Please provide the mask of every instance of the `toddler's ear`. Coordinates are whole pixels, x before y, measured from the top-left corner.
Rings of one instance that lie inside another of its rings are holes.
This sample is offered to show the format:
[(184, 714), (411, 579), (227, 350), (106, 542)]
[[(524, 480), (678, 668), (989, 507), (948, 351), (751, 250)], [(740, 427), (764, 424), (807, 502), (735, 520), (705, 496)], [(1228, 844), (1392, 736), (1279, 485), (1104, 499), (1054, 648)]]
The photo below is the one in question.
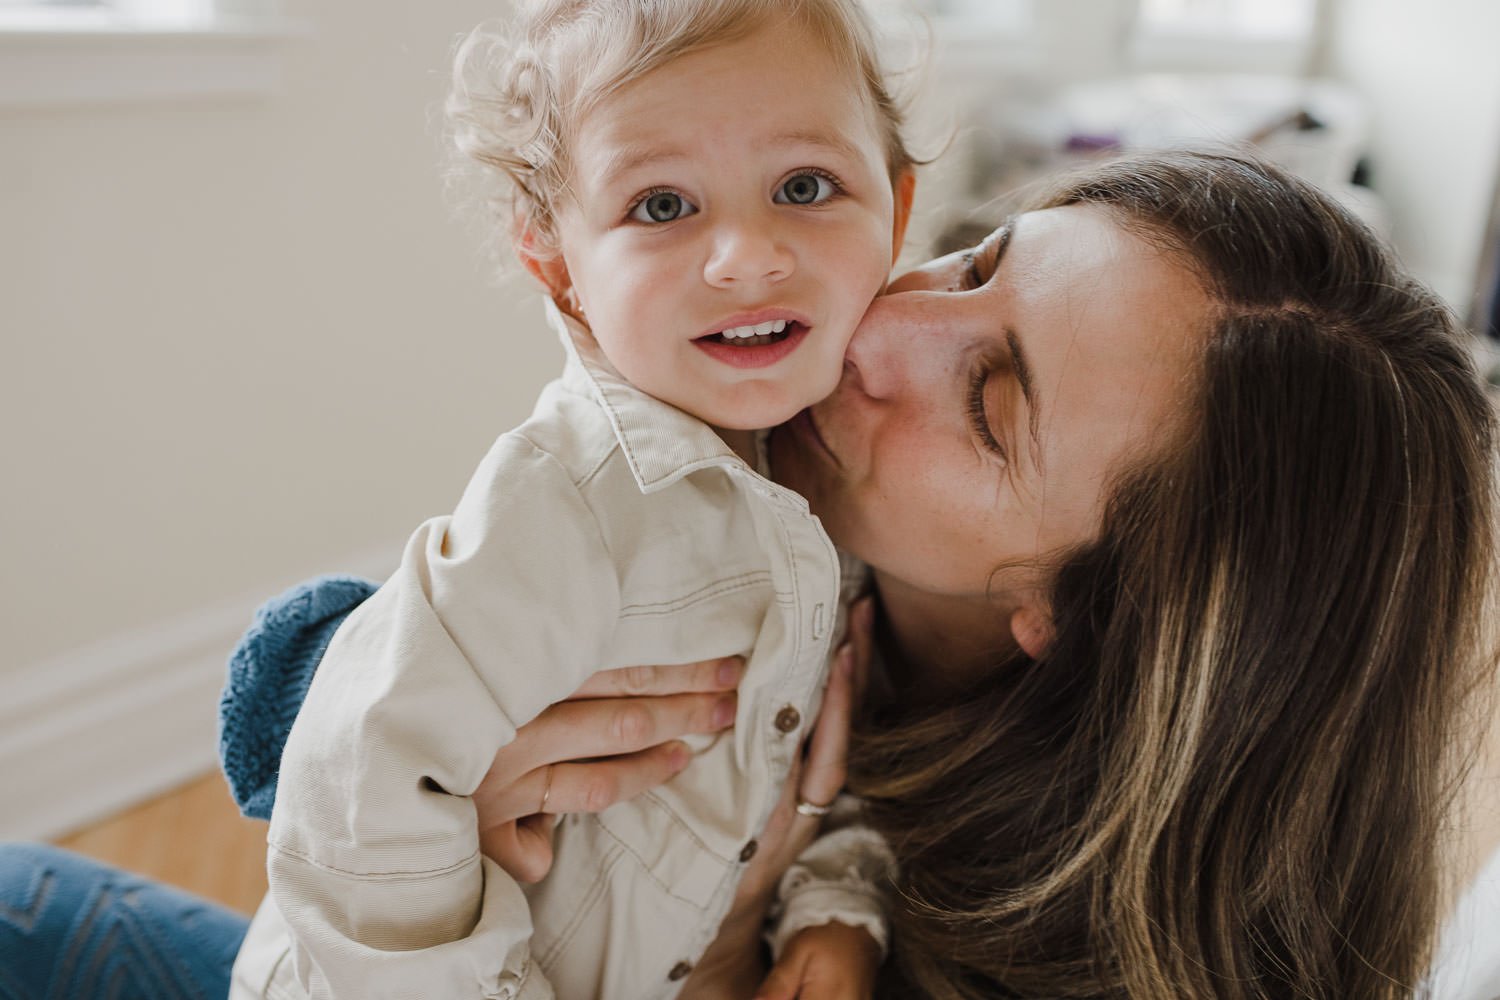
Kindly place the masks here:
[(550, 295), (559, 306), (572, 313), (580, 312), (565, 261), (560, 253), (541, 249), (533, 230), (527, 228), (520, 231), (515, 240), (516, 253), (527, 272), (544, 286)]
[(1049, 649), (1055, 637), (1055, 632), (1050, 613), (1042, 605), (1029, 603), (1015, 610), (1011, 617), (1010, 623), (1012, 633), (1022, 651), (1033, 660), (1040, 659)]
[(908, 169), (901, 174), (894, 187), (894, 211), (893, 242), (891, 262), (893, 267), (903, 247), (906, 228), (910, 218), (917, 178), (913, 170)]

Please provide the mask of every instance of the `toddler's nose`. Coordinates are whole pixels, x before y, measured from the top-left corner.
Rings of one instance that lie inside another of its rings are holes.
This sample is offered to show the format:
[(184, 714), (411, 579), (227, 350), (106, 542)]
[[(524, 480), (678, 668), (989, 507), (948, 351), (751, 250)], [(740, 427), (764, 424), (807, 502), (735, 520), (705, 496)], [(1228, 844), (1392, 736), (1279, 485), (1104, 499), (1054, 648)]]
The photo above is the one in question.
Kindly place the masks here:
[(775, 283), (788, 277), (794, 269), (794, 257), (773, 226), (763, 221), (746, 219), (723, 225), (716, 230), (709, 256), (704, 266), (705, 281), (716, 287), (736, 287), (756, 283)]

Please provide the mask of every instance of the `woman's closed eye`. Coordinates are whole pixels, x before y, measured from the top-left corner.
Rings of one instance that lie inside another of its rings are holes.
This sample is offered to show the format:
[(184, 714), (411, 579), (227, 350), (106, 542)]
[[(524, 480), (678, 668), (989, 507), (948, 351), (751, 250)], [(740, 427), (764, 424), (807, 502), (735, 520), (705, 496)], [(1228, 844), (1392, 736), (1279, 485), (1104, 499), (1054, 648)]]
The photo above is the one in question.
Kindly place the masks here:
[(699, 209), (677, 192), (670, 189), (661, 188), (648, 191), (633, 204), (628, 213), (628, 218), (633, 221), (654, 225), (665, 224), (697, 213)]
[(982, 447), (989, 453), (1003, 461), (1009, 460), (1007, 450), (995, 435), (990, 419), (986, 397), (997, 371), (987, 359), (978, 358), (970, 370), (966, 409), (971, 428)]

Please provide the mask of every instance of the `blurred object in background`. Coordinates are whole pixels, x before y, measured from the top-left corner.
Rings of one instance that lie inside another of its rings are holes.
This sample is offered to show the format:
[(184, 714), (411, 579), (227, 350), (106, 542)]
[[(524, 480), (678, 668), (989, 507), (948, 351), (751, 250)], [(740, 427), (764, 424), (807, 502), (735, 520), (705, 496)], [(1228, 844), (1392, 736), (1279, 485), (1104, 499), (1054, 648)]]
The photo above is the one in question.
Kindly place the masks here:
[(1267, 157), (1335, 195), (1377, 231), (1390, 235), (1384, 206), (1372, 191), (1354, 184), (1369, 146), (1370, 120), (1369, 106), (1353, 87), (1338, 81), (1260, 74), (1149, 73), (1085, 81), (1063, 86), (1053, 92), (993, 105), (978, 126), (971, 195), (981, 204), (1060, 170), (1097, 157), (1150, 149), (1221, 144), (1254, 146)]
[[(1477, 272), (1476, 289), (1468, 319), (1469, 327), (1481, 335), (1475, 340), (1475, 354), (1482, 371), (1491, 385), (1500, 390), (1500, 179), (1498, 179), (1489, 215), (1489, 222)], [(1500, 876), (1496, 884), (1500, 887)]]
[(1490, 337), (1500, 343), (1500, 235), (1491, 242), (1490, 250), (1491, 256), (1497, 262), (1490, 269), (1491, 273), (1490, 288), (1488, 296), (1488, 308), (1479, 315), (1488, 317), (1486, 330)]
[[(1009, 201), (1062, 170), (1103, 156), (1171, 146), (1249, 143), (1294, 172), (1334, 193), (1377, 230), (1389, 235), (1388, 214), (1378, 195), (1354, 182), (1365, 175), (1372, 125), (1372, 110), (1358, 89), (1347, 82), (1312, 76), (1332, 9), (1345, 0), (1007, 0), (991, 5), (965, 0), (912, 0), (931, 20), (937, 53), (933, 85), (956, 105), (961, 127), (943, 171), (952, 179), (936, 241), (945, 250), (967, 236), (966, 219), (977, 210), (987, 222)], [(1000, 51), (990, 39), (1008, 35), (1014, 44)], [(902, 0), (874, 0), (896, 10)], [(989, 49), (989, 59), (974, 56), (981, 45)], [(964, 100), (966, 90), (983, 96)]]
[(1130, 37), (1128, 62), (1132, 67), (1204, 72), (1266, 72), (1298, 75), (1308, 72), (1320, 41), (1319, 32), (1328, 7), (1339, 0), (1141, 0), (1138, 22)]
[[(924, 248), (949, 249), (1006, 212), (1033, 186), (1082, 161), (1162, 146), (1246, 143), (1334, 195), (1391, 243), (1406, 265), (1482, 333), (1494, 325), (1495, 235), (1484, 226), (1500, 172), (1500, 65), (1492, 44), (1500, 34), (1500, 4), (1492, 0), (1434, 0), (1418, 6), (1402, 0), (1001, 0), (992, 8), (967, 0), (910, 0), (929, 16), (934, 55), (929, 72), (932, 97), (917, 119), (927, 122), (946, 111), (956, 123), (948, 153), (922, 176), (926, 217), (912, 231)], [(897, 10), (905, 0), (871, 0)]]
[(1476, 331), (1485, 332), (1500, 350), (1500, 180), (1498, 178), (1489, 216), (1489, 223), (1479, 270), (1478, 291), (1470, 324)]

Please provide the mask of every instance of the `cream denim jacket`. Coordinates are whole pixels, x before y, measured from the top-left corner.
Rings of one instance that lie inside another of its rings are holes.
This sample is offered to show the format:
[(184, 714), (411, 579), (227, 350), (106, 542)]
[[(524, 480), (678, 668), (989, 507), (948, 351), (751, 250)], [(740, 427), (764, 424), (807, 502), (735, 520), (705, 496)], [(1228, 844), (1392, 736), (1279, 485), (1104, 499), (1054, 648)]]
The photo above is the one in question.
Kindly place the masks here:
[[(635, 389), (610, 367), (584, 327), (551, 311), (569, 358), (562, 377), (545, 389), (530, 420), (495, 443), (450, 516), (431, 519), (414, 532), (396, 574), (342, 625), (326, 653), (287, 743), (268, 838), (270, 893), (255, 916), (233, 971), (232, 1000), (544, 998), (641, 1000), (673, 996), (715, 934), (821, 699), (830, 651), (843, 626), (840, 557), (802, 498), (755, 473), (702, 422)], [(544, 708), (572, 693), (595, 670), (628, 665), (684, 663), (732, 654), (748, 657), (734, 729), (696, 742), (694, 762), (668, 783), (597, 815), (566, 815), (557, 827), (555, 864), (546, 880), (524, 889), (480, 853), (471, 798), (497, 751)], [(781, 920), (789, 929), (836, 918), (884, 936), (877, 889), (889, 858), (876, 837), (856, 827), (815, 842), (785, 885)]]

